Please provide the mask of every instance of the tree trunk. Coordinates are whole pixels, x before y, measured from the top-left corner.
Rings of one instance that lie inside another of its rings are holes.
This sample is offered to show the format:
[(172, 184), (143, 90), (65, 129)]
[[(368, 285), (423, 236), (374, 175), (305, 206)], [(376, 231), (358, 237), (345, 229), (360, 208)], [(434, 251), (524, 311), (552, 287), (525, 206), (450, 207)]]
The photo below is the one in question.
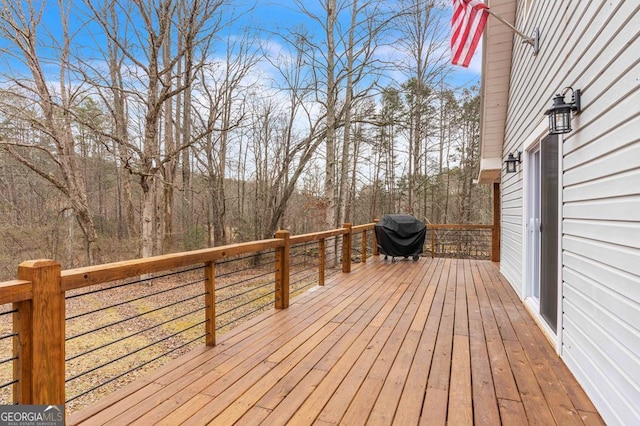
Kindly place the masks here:
[(336, 157), (335, 146), (336, 134), (335, 130), (336, 120), (336, 112), (337, 90), (334, 73), (335, 61), (335, 49), (334, 32), (336, 17), (336, 0), (326, 0), (326, 10), (327, 14), (326, 19), (327, 56), (326, 103), (326, 134), (325, 153), (326, 157), (325, 166), (325, 229), (331, 229), (337, 226), (336, 209)]

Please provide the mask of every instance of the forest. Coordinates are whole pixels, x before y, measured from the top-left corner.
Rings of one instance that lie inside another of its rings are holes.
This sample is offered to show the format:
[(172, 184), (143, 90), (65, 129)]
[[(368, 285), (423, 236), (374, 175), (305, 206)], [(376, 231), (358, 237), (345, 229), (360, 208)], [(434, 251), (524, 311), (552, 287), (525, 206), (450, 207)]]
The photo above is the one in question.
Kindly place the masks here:
[(272, 237), (278, 228), (297, 234), (368, 222), (387, 213), (410, 213), (426, 223), (491, 223), (491, 188), (474, 184), (477, 175), (480, 97), (474, 82), (452, 83), (449, 50), (449, 2), (434, 0), (291, 0), (283, 5), (221, 0), (58, 0), (1, 0), (0, 30), (0, 279), (14, 278), (17, 265), (26, 259), (53, 258), (67, 268)]

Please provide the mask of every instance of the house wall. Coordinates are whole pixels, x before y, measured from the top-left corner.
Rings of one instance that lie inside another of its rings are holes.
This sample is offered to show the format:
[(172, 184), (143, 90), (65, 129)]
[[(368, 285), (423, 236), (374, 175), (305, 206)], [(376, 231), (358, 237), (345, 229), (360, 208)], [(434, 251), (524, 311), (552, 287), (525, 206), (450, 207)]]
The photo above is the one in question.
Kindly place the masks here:
[[(534, 138), (554, 95), (567, 86), (582, 90), (582, 112), (572, 119), (573, 131), (564, 135), (562, 167), (561, 255), (562, 307), (561, 356), (609, 424), (640, 424), (640, 53), (640, 2), (619, 0), (519, 2), (516, 26), (526, 34), (532, 34), (535, 27), (540, 27), (541, 51), (535, 57), (531, 48), (515, 39), (503, 157), (517, 149), (522, 151)], [(524, 293), (523, 172), (502, 176), (502, 236), (501, 271), (520, 295)], [(524, 10), (526, 4), (532, 4), (529, 11)]]

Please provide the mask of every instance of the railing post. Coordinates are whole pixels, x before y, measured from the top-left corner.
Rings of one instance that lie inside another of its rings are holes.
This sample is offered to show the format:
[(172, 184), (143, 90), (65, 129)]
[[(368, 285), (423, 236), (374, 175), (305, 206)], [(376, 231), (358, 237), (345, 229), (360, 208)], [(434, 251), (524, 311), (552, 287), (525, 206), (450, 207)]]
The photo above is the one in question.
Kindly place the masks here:
[(18, 335), (14, 340), (14, 354), (19, 358), (14, 361), (14, 375), (18, 381), (14, 388), (15, 402), (20, 404), (61, 405), (65, 403), (65, 295), (61, 288), (61, 265), (53, 260), (44, 259), (24, 262), (18, 266), (18, 279), (31, 281), (33, 296), (31, 300), (16, 303), (15, 307), (17, 311), (14, 315), (14, 330)]
[(362, 231), (362, 235), (361, 242), (362, 242), (361, 247), (362, 254), (361, 261), (362, 263), (366, 263), (367, 257), (367, 231), (366, 229)]
[[(372, 236), (372, 241), (373, 255), (375, 256), (379, 256), (379, 250), (377, 242), (377, 237), (375, 231), (375, 225), (374, 226)], [(376, 224), (379, 222), (379, 219), (374, 219), (374, 224)]]
[(431, 257), (434, 258), (435, 258), (435, 228), (431, 228)]
[(275, 309), (284, 309), (289, 307), (289, 293), (290, 241), (289, 243), (290, 233), (286, 230), (280, 230), (276, 232), (275, 237), (283, 240), (283, 246), (276, 250), (276, 267), (275, 300)]
[(343, 235), (342, 254), (342, 273), (351, 273), (351, 266), (352, 228), (352, 224), (346, 223), (342, 226), (349, 231)]
[(205, 340), (206, 346), (215, 346), (216, 342), (216, 313), (215, 300), (216, 302), (215, 293), (215, 262), (211, 261), (205, 263), (204, 271), (205, 279), (205, 320), (206, 318), (205, 328), (207, 333)]
[(321, 238), (319, 241), (319, 274), (318, 283), (321, 287), (325, 285), (325, 274), (326, 262), (326, 258), (325, 239)]
[(501, 238), (500, 225), (501, 215), (500, 208), (501, 204), (500, 199), (500, 183), (493, 183), (493, 217), (492, 240), (492, 256), (491, 258), (493, 262), (500, 262), (500, 250)]

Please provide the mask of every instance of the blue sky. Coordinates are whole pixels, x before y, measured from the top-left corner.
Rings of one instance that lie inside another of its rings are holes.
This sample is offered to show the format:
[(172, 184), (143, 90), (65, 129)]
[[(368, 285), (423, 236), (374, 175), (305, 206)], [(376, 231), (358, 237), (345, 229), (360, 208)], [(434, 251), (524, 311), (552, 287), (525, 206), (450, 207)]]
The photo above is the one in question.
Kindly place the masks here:
[[(261, 37), (267, 37), (269, 32), (300, 25), (304, 25), (312, 29), (314, 25), (309, 19), (295, 9), (295, 4), (288, 0), (255, 0), (254, 4), (237, 0), (233, 9), (234, 13), (241, 17), (231, 24), (230, 31), (238, 31), (242, 25), (251, 25), (260, 28), (263, 32)], [(469, 68), (453, 67), (452, 71), (447, 80), (453, 87), (468, 87), (474, 85), (479, 86), (481, 67), (481, 52), (479, 48), (474, 56)], [(48, 0), (47, 10), (44, 15), (43, 22), (47, 30), (55, 34), (60, 32), (59, 15), (56, 10), (59, 2), (52, 0)], [(443, 25), (449, 26), (451, 15), (451, 8), (446, 0), (442, 14)], [(81, 25), (83, 11), (75, 5), (81, 2), (75, 1), (72, 12), (80, 15), (81, 19), (72, 19), (72, 25)], [(320, 0), (304, 0), (305, 7), (320, 10), (319, 4)], [(396, 0), (388, 0), (385, 5), (392, 6)]]
[[(239, 23), (244, 24), (254, 24), (259, 26), (260, 28), (272, 31), (297, 25), (306, 25), (313, 29), (313, 23), (301, 13), (295, 9), (293, 2), (286, 0), (256, 0), (255, 4), (252, 10), (240, 19)], [(468, 69), (458, 66), (454, 66), (450, 75), (447, 80), (453, 87), (469, 87), (473, 85), (479, 86), (481, 73), (481, 50), (482, 42), (479, 46)], [(442, 14), (443, 24), (449, 27), (451, 18), (452, 8), (448, 5), (449, 1), (447, 0)], [(317, 10), (321, 13), (318, 4), (321, 0), (304, 0), (305, 6), (313, 10)], [(387, 4), (393, 4), (396, 0), (388, 0)]]

